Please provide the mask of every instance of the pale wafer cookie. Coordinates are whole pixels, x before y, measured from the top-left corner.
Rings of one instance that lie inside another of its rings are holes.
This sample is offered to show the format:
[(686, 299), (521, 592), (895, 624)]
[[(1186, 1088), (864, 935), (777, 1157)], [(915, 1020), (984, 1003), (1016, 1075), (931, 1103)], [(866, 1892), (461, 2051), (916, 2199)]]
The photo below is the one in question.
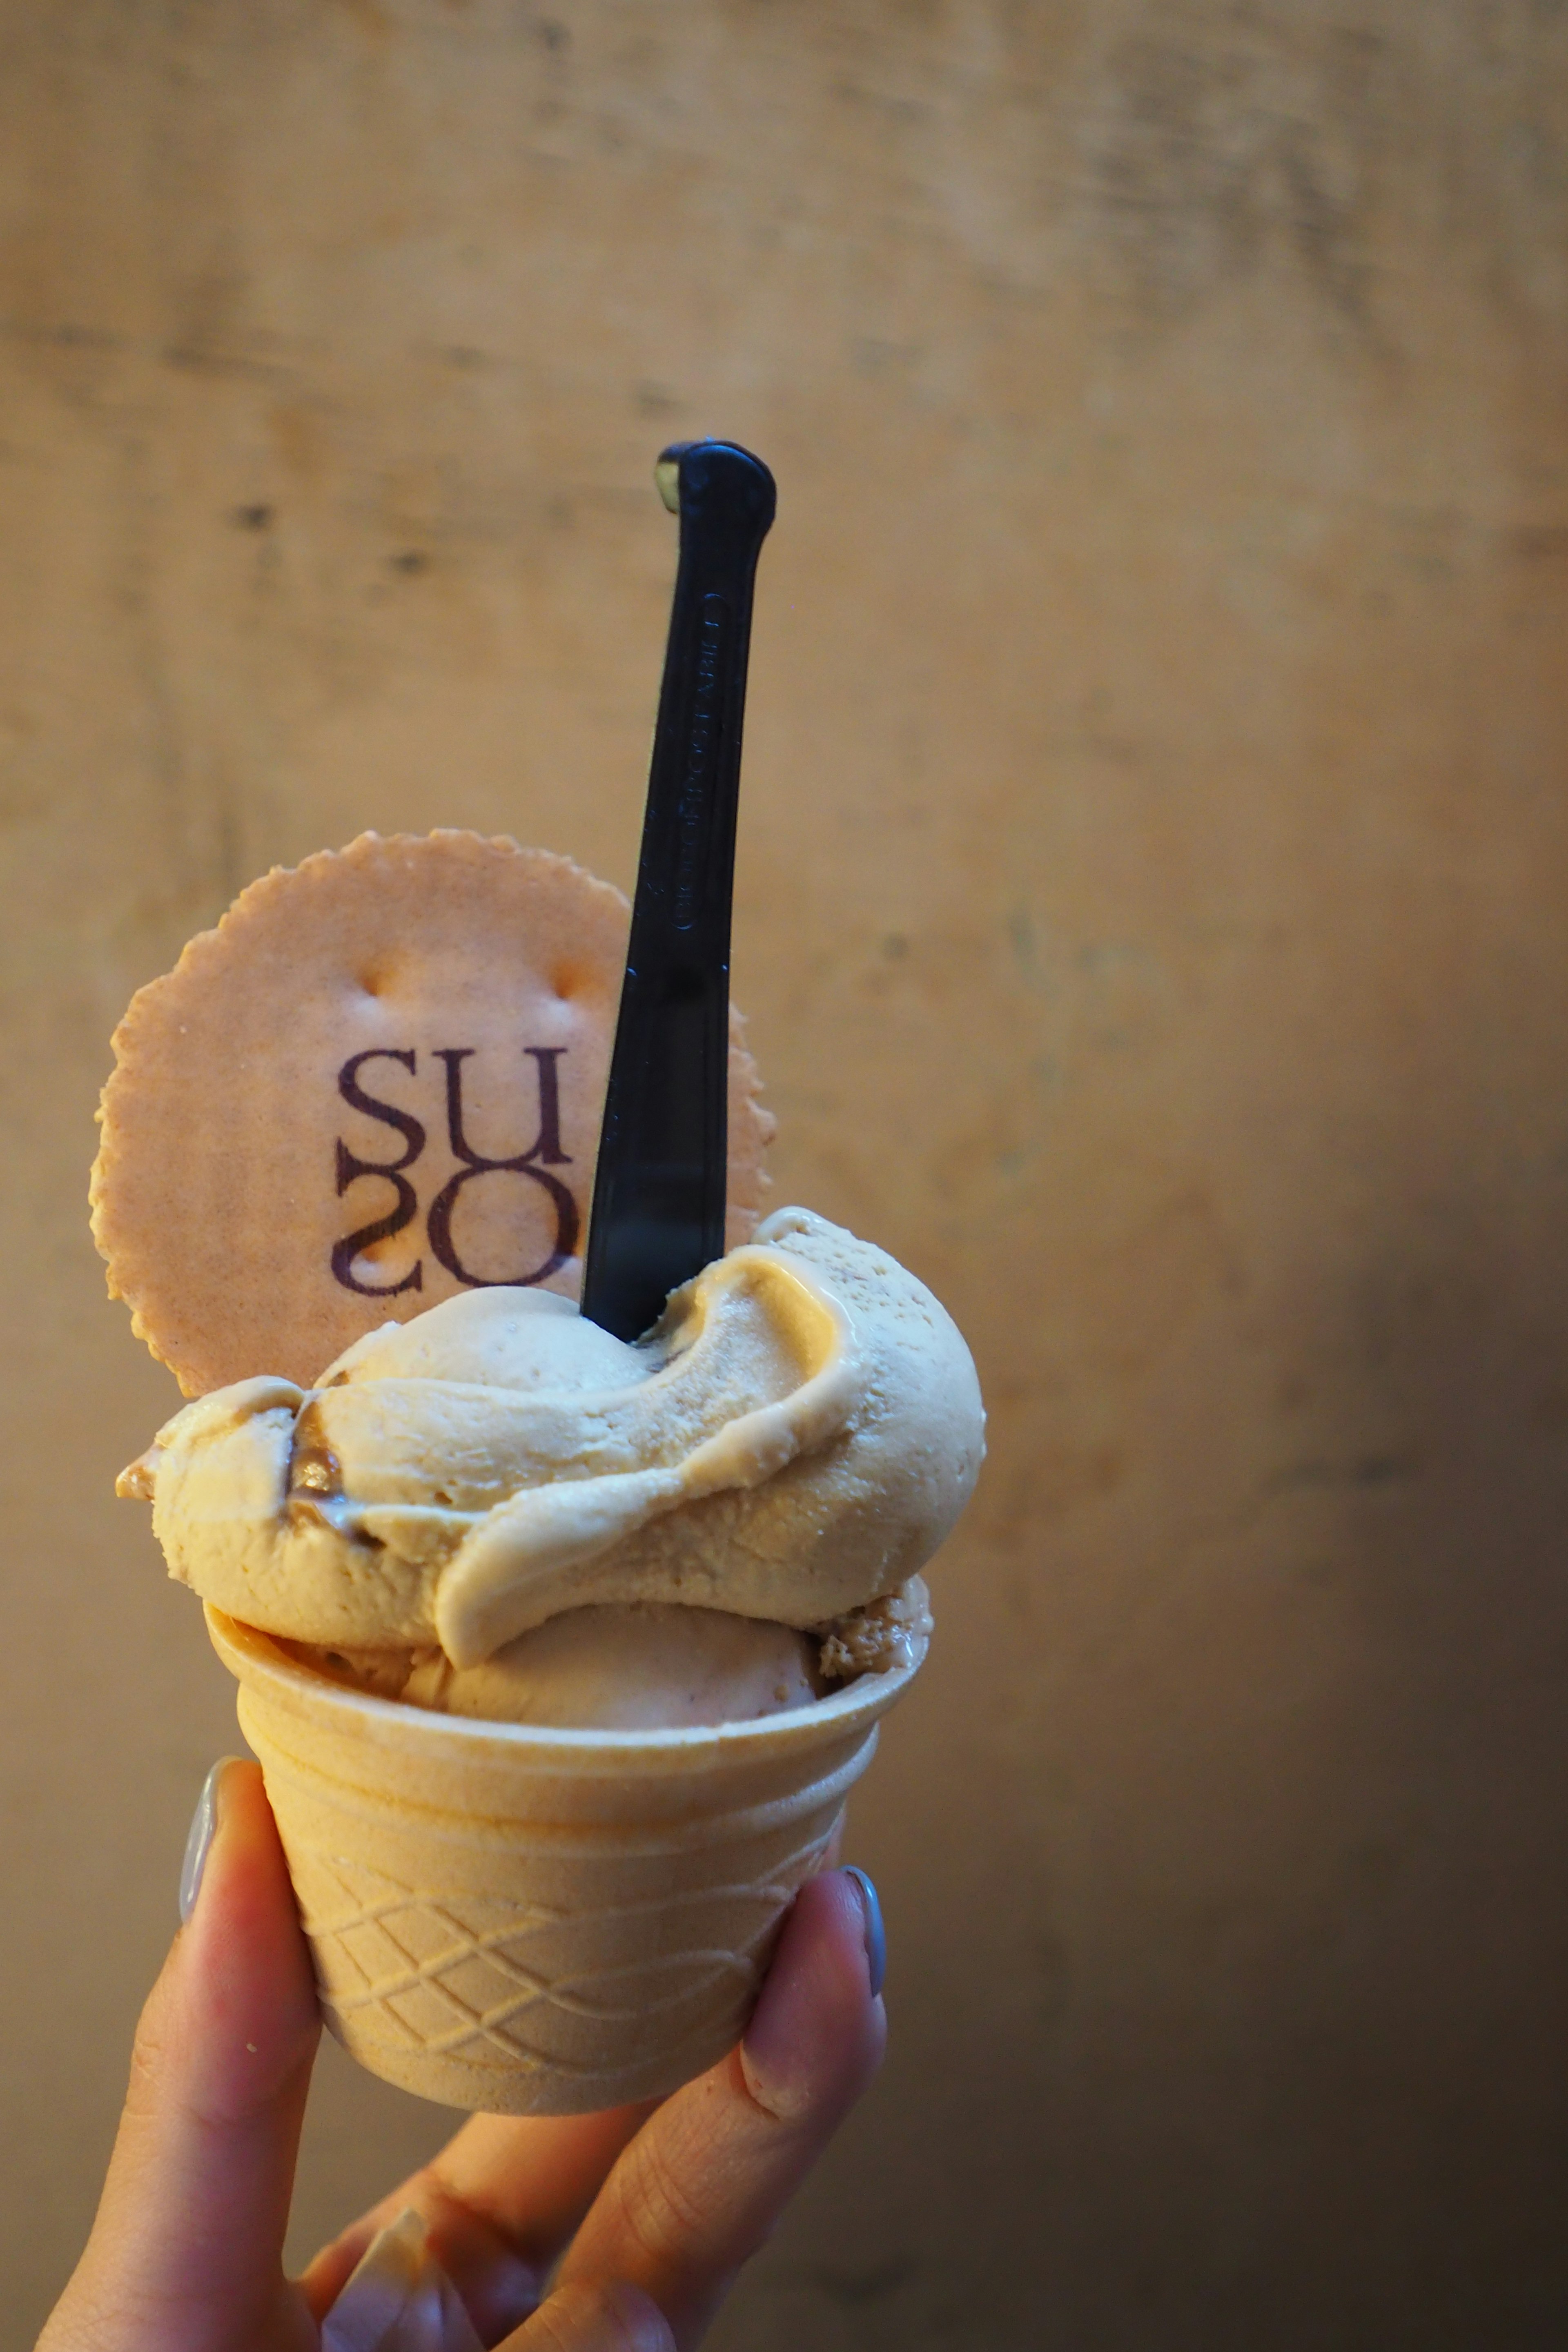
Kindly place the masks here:
[[(366, 835), (252, 883), (214, 929), (190, 941), (174, 971), (138, 992), (116, 1034), (91, 1187), (92, 1233), (138, 1332), (191, 1396), (262, 1372), (307, 1384), (352, 1341), (391, 1318), (402, 1321), (470, 1286), (526, 1281), (576, 1297), (628, 928), (627, 901), (566, 858), (450, 829), (422, 837)], [(762, 1203), (763, 1150), (773, 1126), (732, 1015), (728, 1244), (749, 1238)]]

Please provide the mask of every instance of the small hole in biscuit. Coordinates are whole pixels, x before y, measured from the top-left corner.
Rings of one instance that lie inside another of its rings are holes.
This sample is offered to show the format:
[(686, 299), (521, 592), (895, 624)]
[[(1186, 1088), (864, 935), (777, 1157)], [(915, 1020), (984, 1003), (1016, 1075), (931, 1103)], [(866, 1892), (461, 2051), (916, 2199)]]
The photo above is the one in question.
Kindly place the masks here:
[(576, 993), (578, 983), (578, 975), (575, 970), (569, 966), (562, 966), (552, 976), (552, 985), (558, 999), (564, 1001), (571, 999)]
[(387, 987), (388, 974), (380, 969), (371, 969), (360, 976), (359, 985), (367, 995), (379, 998)]

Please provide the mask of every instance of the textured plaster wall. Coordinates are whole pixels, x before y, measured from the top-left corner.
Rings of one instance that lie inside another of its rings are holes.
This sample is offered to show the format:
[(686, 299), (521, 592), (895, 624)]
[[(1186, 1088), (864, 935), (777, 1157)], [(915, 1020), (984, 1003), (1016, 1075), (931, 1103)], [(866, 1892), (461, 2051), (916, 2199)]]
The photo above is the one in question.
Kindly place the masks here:
[[(933, 1283), (973, 1339), (994, 1413), (983, 1496), (938, 1575), (941, 1644), (856, 1808), (852, 1849), (885, 1884), (895, 2045), (886, 2078), (717, 2331), (723, 2352), (1154, 2352), (1542, 2347), (1568, 2324), (1568, 988), (1563, 625), (1568, 588), (1568, 11), (1547, 0), (687, 0), (5, 1), (0, 6), (0, 812), (5, 1214), (5, 2130), (9, 2304), (27, 2341), (87, 2227), (137, 2005), (168, 1937), (181, 1838), (204, 1767), (234, 1738), (227, 1684), (113, 1477), (173, 1397), (103, 1293), (82, 1202), (109, 1033), (125, 1000), (254, 873), (370, 826), (512, 830), (628, 883), (674, 543), (648, 473), (665, 439), (718, 428), (763, 450), (782, 487), (761, 581), (738, 906), (736, 982), (779, 1118), (778, 1185), (883, 1240)], [(300, 2183), (300, 2250), (433, 2145), (444, 2122), (327, 2056)]]

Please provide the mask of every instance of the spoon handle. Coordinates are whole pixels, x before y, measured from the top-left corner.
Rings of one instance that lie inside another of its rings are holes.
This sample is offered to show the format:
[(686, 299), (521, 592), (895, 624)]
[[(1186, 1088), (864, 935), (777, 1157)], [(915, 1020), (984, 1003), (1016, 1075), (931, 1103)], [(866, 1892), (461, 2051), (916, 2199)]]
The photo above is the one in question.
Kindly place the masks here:
[(775, 513), (775, 486), (767, 467), (734, 444), (706, 441), (672, 446), (659, 457), (655, 477), (666, 505), (680, 516), (679, 558), (654, 742), (628, 950), (602, 1129), (584, 1268), (582, 1313), (618, 1337), (635, 1339), (656, 1321), (669, 1294), (723, 1253), (727, 1166), (730, 936), (737, 804), (753, 583), (761, 546)]

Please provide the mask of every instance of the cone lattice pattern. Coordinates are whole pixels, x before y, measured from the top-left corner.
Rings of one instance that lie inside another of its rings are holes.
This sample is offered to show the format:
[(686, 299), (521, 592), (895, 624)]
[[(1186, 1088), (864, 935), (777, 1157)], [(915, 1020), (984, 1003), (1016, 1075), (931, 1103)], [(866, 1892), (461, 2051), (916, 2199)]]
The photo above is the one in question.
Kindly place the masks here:
[[(584, 2022), (603, 2035), (645, 2031), (659, 2017), (716, 2016), (720, 2051), (737, 2037), (751, 2006), (778, 1917), (800, 1885), (821, 1865), (837, 1821), (752, 1884), (713, 1886), (676, 1899), (575, 1912), (503, 1897), (446, 1899), (405, 1885), (389, 1874), (321, 1849), (294, 1844), (289, 1863), (331, 2028), (349, 2045), (514, 2068), (521, 2075), (550, 2074), (577, 2080), (600, 2105), (599, 2067), (574, 2065), (563, 2053)], [(552, 1973), (552, 1958), (569, 1924), (573, 1939), (607, 1948), (648, 1929), (668, 1931), (673, 1912), (692, 1940), (657, 1961)], [(737, 1950), (723, 1944), (747, 1913), (752, 1928)]]
[(665, 2094), (719, 2058), (742, 2032), (784, 1911), (797, 1887), (829, 1857), (847, 1791), (874, 1752), (879, 1718), (915, 1671), (868, 1675), (831, 1700), (755, 1724), (644, 1734), (544, 1731), (449, 1717), (353, 1693), (298, 1665), (268, 1639), (208, 1609), (214, 1642), (241, 1682), (239, 1721), (263, 1766), (332, 2032), (369, 2070), (425, 2096), (460, 2107), (506, 2113), (577, 2113)]

